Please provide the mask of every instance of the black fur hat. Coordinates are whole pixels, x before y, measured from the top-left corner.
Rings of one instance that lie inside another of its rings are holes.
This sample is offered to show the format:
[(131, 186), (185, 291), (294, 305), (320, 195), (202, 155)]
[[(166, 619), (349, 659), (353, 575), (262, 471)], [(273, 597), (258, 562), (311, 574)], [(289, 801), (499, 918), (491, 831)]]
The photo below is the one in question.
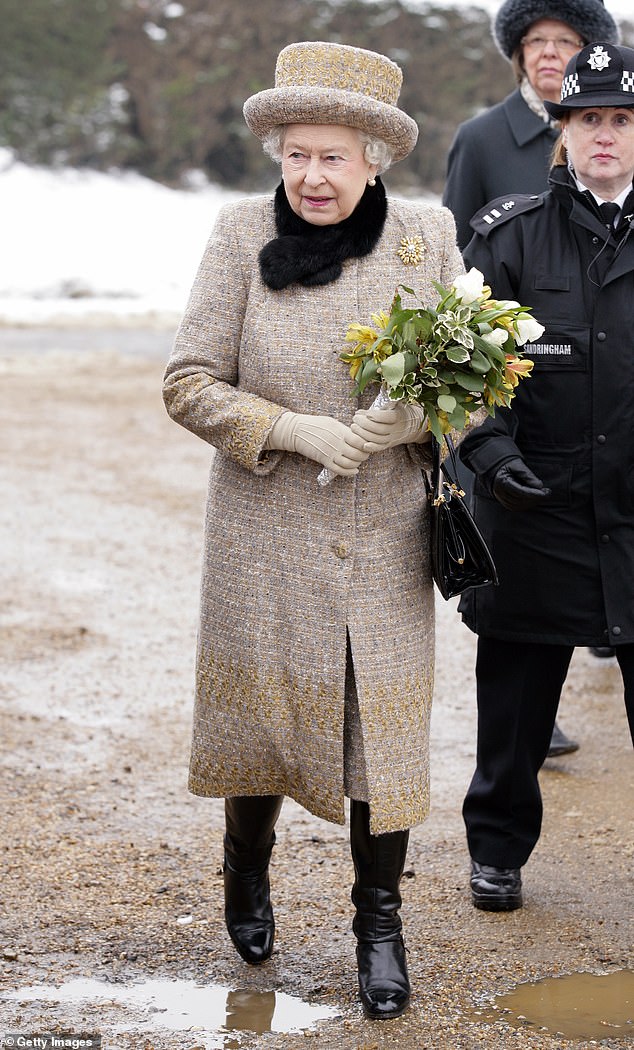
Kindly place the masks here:
[(543, 18), (554, 19), (566, 23), (580, 35), (584, 41), (602, 40), (611, 43), (618, 43), (620, 39), (620, 32), (613, 18), (605, 8), (602, 0), (505, 0), (493, 21), (493, 35), (498, 48), (505, 57), (510, 60), (529, 26)]

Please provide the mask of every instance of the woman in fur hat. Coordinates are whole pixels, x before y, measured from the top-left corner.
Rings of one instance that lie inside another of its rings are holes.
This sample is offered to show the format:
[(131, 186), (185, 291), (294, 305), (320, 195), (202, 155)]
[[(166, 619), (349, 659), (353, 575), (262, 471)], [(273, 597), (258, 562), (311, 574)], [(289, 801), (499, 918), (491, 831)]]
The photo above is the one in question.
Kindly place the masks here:
[[(437, 301), (434, 280), (448, 285), (462, 268), (452, 215), (447, 209), (388, 199), (379, 174), (411, 152), (418, 136), (416, 123), (397, 107), (402, 75), (398, 66), (383, 55), (343, 45), (314, 42), (289, 45), (278, 56), (275, 87), (250, 97), (243, 108), (247, 124), (282, 168), (282, 181), (274, 193), (224, 206), (205, 251), (166, 371), (163, 396), (171, 417), (215, 447), (208, 492), (190, 784), (193, 794), (225, 798), (224, 878), (226, 926), (235, 947), (246, 963), (263, 963), (273, 950), (274, 921), (269, 892), (269, 862), (284, 794), (326, 820), (344, 824), (344, 796), (349, 797), (359, 988), (364, 1009), (371, 1018), (394, 1018), (404, 1011), (411, 995), (401, 931), (399, 888), (411, 826), (425, 819), (429, 806), (429, 724), (434, 658), (434, 605), (422, 474), (429, 436), (417, 405), (372, 409), (373, 392), (353, 399), (348, 368), (339, 360), (348, 324), (388, 307), (398, 284), (414, 285), (424, 301)], [(338, 477), (321, 489), (316, 478), (324, 465)]]
[(492, 31), (498, 49), (513, 66), (517, 88), (501, 102), (460, 125), (450, 150), (443, 202), (454, 213), (461, 250), (465, 248), (473, 233), (469, 224), (472, 216), (489, 201), (505, 193), (542, 193), (546, 188), (552, 152), (558, 138), (558, 124), (547, 112), (543, 104), (545, 99), (558, 103), (563, 74), (568, 60), (586, 43), (594, 39), (618, 43), (620, 31), (601, 0), (505, 0), (493, 20)]

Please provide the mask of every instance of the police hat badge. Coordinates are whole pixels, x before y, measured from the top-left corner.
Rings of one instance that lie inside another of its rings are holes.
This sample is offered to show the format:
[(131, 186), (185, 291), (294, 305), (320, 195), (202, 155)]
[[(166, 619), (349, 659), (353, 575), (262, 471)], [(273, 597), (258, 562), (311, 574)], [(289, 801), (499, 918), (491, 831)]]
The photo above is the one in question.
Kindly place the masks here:
[(544, 105), (551, 116), (559, 120), (572, 109), (599, 107), (634, 107), (634, 49), (619, 45), (596, 41), (587, 45), (568, 62), (562, 84), (559, 104), (545, 100)]

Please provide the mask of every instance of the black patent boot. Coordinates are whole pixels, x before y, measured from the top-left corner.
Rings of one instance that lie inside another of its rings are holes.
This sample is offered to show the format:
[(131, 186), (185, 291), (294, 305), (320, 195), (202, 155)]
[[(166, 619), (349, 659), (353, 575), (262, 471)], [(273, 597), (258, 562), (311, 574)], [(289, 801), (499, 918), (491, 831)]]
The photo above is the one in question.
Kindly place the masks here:
[(373, 1019), (391, 1019), (400, 1016), (409, 1005), (410, 989), (402, 932), (402, 924), (398, 912), (401, 905), (399, 886), (404, 867), (410, 831), (400, 831), (373, 836), (369, 830), (369, 808), (367, 803), (351, 801), (350, 816), (350, 842), (355, 871), (355, 880), (351, 895), (356, 912), (353, 922), (353, 930), (357, 939), (357, 957), (360, 997), (366, 1015)]
[(254, 966), (270, 958), (273, 948), (275, 927), (270, 898), (269, 863), (275, 840), (274, 828), (282, 806), (283, 796), (241, 796), (225, 799), (226, 832), (224, 838), (224, 862), (225, 922), (232, 942), (244, 961)]

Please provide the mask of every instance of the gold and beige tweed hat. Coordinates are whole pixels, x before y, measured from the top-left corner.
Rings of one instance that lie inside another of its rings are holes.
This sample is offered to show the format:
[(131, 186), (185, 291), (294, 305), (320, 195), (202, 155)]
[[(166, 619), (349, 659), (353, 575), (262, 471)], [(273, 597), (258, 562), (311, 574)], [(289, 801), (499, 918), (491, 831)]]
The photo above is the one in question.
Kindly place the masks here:
[(400, 67), (384, 55), (363, 49), (341, 44), (309, 41), (290, 44), (281, 51), (277, 59), (274, 88), (262, 91), (245, 100), (243, 111), (247, 126), (261, 141), (275, 126), (289, 124), (328, 124), (353, 127), (384, 140), (392, 149), (394, 162), (404, 159), (414, 148), (418, 135), (417, 123), (397, 106), (403, 76)]

